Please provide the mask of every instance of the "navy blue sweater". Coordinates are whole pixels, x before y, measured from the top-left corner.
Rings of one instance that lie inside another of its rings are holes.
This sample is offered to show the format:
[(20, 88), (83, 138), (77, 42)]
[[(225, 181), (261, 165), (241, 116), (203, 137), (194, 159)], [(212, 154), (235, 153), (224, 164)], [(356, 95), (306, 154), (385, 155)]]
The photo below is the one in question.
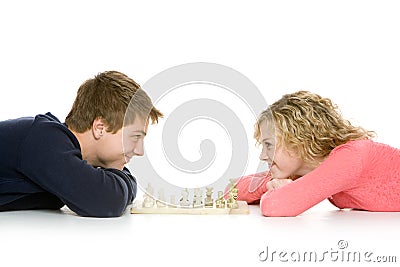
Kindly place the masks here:
[(126, 168), (124, 170), (96, 168), (86, 162), (82, 157), (79, 142), (70, 130), (52, 114), (48, 113), (44, 115), (38, 115), (34, 118), (30, 117), (9, 120), (0, 122), (0, 207), (7, 204), (32, 194), (44, 192), (54, 195), (56, 199), (61, 201), (79, 215), (94, 217), (113, 217), (120, 216), (135, 197), (137, 188), (136, 181)]

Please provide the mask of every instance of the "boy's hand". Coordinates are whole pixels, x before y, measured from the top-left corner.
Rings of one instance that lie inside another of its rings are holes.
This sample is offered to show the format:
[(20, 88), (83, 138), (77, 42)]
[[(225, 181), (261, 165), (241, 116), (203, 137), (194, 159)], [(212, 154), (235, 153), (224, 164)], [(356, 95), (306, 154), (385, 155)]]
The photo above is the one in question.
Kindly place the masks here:
[(288, 184), (292, 182), (294, 182), (290, 179), (272, 179), (272, 180), (266, 183), (266, 186), (267, 190), (277, 189), (278, 188)]

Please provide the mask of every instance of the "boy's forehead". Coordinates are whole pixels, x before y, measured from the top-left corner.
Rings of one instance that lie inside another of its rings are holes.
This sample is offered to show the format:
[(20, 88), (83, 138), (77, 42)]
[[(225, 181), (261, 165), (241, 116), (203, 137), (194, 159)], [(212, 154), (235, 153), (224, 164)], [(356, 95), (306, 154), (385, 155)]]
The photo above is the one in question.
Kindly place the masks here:
[(132, 123), (125, 125), (124, 126), (125, 130), (130, 131), (142, 131), (146, 132), (148, 127), (148, 124), (149, 120), (145, 120), (137, 116)]

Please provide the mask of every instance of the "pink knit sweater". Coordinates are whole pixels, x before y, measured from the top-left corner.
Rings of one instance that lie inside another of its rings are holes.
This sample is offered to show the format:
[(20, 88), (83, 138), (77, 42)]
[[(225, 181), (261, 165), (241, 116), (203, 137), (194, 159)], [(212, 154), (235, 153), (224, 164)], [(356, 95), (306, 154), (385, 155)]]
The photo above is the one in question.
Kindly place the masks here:
[[(271, 178), (268, 173), (262, 173), (242, 177), (238, 182), (238, 200), (244, 200), (251, 204), (260, 200), (261, 213), (265, 216), (296, 216), (327, 198), (332, 204), (341, 209), (348, 208), (372, 211), (400, 211), (400, 150), (371, 140), (359, 140), (349, 142), (335, 148), (324, 162), (311, 172), (284, 186), (267, 192), (266, 184)], [(254, 183), (258, 183), (255, 190), (250, 189)]]

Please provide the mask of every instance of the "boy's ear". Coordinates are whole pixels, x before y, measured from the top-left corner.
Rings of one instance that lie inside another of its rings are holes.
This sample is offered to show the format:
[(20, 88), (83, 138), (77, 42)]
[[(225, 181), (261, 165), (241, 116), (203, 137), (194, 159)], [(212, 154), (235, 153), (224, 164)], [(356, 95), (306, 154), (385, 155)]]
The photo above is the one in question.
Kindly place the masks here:
[(106, 126), (102, 118), (96, 118), (93, 122), (92, 127), (92, 131), (93, 137), (97, 140), (101, 138), (105, 133), (106, 129)]

